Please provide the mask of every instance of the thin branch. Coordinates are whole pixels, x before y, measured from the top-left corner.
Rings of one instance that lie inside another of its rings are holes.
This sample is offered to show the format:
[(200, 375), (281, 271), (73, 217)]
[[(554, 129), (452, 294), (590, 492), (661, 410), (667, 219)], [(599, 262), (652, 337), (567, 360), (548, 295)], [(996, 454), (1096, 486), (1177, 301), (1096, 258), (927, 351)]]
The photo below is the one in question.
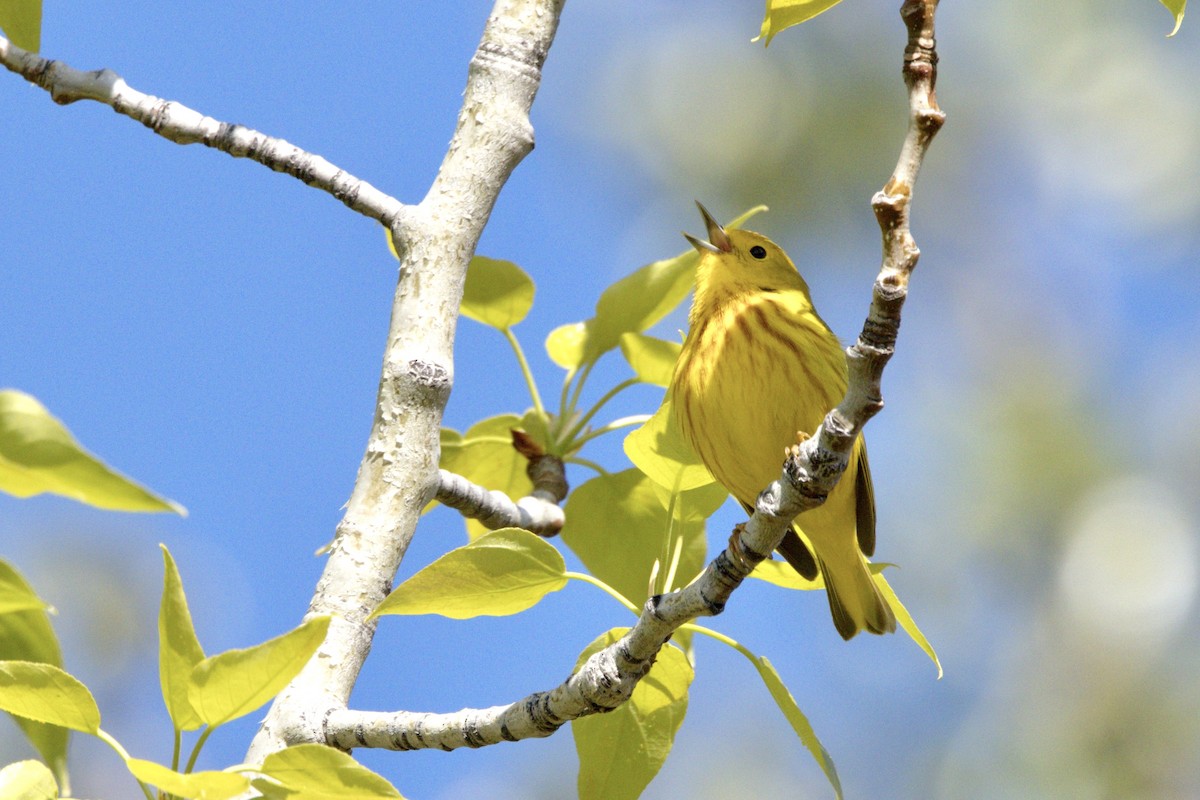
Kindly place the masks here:
[(439, 470), (439, 482), (436, 499), (445, 505), (458, 511), (464, 516), (478, 520), (486, 527), (492, 530), (507, 527), (519, 527), (544, 537), (556, 536), (562, 529), (564, 522), (563, 511), (558, 505), (535, 494), (521, 498), (515, 502), (502, 492), (485, 488), (472, 483), (464, 477), (445, 470)]
[(285, 173), (330, 194), (351, 209), (391, 227), (401, 219), (407, 207), (398, 200), (322, 158), (285, 141), (237, 124), (219, 121), (174, 101), (165, 100), (133, 89), (115, 72), (108, 68), (87, 72), (79, 71), (59, 61), (49, 60), (20, 48), (0, 36), (0, 64), (50, 93), (54, 102), (64, 105), (81, 100), (97, 101), (143, 124), (158, 135), (178, 144), (200, 143), (237, 157), (249, 158), (277, 172)]
[(859, 340), (848, 351), (850, 382), (844, 401), (826, 417), (817, 435), (796, 448), (784, 467), (784, 480), (775, 481), (760, 494), (750, 521), (736, 528), (726, 547), (695, 582), (680, 590), (648, 599), (636, 625), (619, 641), (590, 657), (566, 682), (548, 691), (534, 693), (512, 704), (445, 714), (337, 710), (326, 717), (326, 743), (343, 748), (368, 747), (399, 749), (478, 747), (508, 741), (549, 736), (571, 719), (610, 710), (625, 702), (675, 631), (697, 617), (720, 614), (730, 596), (754, 567), (776, 548), (796, 515), (822, 503), (845, 469), (852, 443), (868, 419), (882, 408), (880, 377), (898, 336), (899, 312), (919, 253), (909, 231), (909, 207), (913, 184), (929, 143), (945, 119), (935, 101), (936, 55), (933, 32), (937, 0), (904, 0), (901, 13), (910, 31), (903, 72), (910, 96), (910, 124), (895, 173), (872, 201), (883, 232), (883, 265), (875, 284), (870, 312)]
[[(699, 578), (684, 589), (648, 599), (635, 626), (617, 642), (592, 655), (581, 668), (560, 685), (548, 691), (534, 693), (509, 705), (480, 709), (464, 709), (455, 713), (371, 712), (342, 709), (331, 712), (325, 723), (325, 743), (341, 748), (368, 747), (398, 750), (429, 749), (449, 750), (550, 736), (568, 721), (611, 710), (627, 701), (639, 681), (648, 673), (660, 649), (680, 627), (699, 617), (720, 614), (732, 593), (771, 549), (751, 553), (744, 540), (731, 539), (729, 547), (714, 559)], [(778, 544), (791, 523), (789, 518), (755, 514), (752, 537)]]
[(850, 449), (866, 422), (883, 408), (881, 380), (883, 370), (893, 353), (899, 330), (901, 309), (907, 294), (909, 279), (920, 255), (910, 230), (910, 207), (915, 181), (930, 143), (945, 121), (945, 114), (938, 108), (935, 91), (937, 59), (934, 23), (938, 0), (904, 0), (900, 13), (908, 29), (908, 42), (904, 57), (903, 74), (909, 97), (909, 124), (896, 167), (883, 189), (874, 196), (871, 203), (882, 232), (882, 266), (874, 284), (871, 307), (857, 342), (846, 350), (850, 378), (847, 393), (840, 405), (830, 412), (812, 438), (793, 450), (784, 468), (790, 484), (806, 498), (802, 504), (805, 510), (824, 501), (848, 463)]

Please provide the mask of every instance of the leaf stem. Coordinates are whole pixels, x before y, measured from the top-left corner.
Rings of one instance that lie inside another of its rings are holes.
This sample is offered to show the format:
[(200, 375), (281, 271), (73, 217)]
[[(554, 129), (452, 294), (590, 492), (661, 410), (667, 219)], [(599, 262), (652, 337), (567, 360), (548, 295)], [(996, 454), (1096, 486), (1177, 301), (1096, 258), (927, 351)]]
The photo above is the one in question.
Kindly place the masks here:
[(585, 459), (574, 456), (568, 456), (563, 459), (565, 463), (576, 464), (593, 470), (599, 475), (603, 476), (610, 475), (609, 471), (604, 468), (598, 463)]
[(680, 630), (686, 630), (708, 636), (736, 650), (752, 662), (757, 663), (757, 657), (747, 648), (728, 636), (706, 627), (695, 623), (686, 623), (680, 627)]
[(174, 729), (174, 739), (173, 752), (171, 764), (171, 769), (177, 772), (179, 767), (179, 761), (181, 753), (182, 739), (182, 731), (177, 725)]
[(568, 578), (573, 578), (594, 585), (607, 593), (637, 616), (640, 612), (639, 608), (622, 595), (615, 589), (599, 579), (589, 574), (571, 571), (567, 571), (563, 574)]
[(568, 408), (564, 415), (564, 419), (570, 416), (570, 414), (577, 406), (585, 383), (590, 373), (596, 362), (594, 360), (586, 363), (583, 367), (577, 374), (575, 386), (568, 404)]
[(645, 414), (633, 415), (617, 419), (600, 428), (596, 429), (581, 437), (573, 443), (577, 450), (588, 442), (605, 434), (623, 428), (641, 424), (650, 419), (651, 415)]
[(508, 326), (500, 329), (511, 346), (519, 363), (523, 375), (528, 387), (533, 404), (538, 413), (544, 416), (545, 412), (542, 401), (528, 363), (523, 351), (516, 336)]
[(616, 385), (600, 398), (594, 406), (582, 417), (576, 422), (565, 438), (569, 441), (579, 434), (590, 420), (611, 400), (624, 390), (640, 382), (637, 378), (630, 378)]
[[(116, 752), (123, 762), (127, 762), (132, 758), (129, 754), (118, 741), (104, 730), (98, 728), (94, 735), (107, 744)], [(138, 784), (147, 800), (155, 800), (148, 786), (135, 776), (132, 776)]]
[(196, 742), (184, 770), (185, 774), (190, 774), (193, 770), (200, 752), (202, 748), (215, 728), (209, 724), (202, 732)]

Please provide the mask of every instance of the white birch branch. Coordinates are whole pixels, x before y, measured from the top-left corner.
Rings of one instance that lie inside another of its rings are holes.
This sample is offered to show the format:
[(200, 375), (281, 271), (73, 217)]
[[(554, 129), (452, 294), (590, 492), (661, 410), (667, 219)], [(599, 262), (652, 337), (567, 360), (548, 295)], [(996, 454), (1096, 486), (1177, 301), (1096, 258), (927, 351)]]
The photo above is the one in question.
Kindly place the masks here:
[(326, 640), (298, 677), (276, 699), (245, 757), (252, 764), (289, 744), (323, 741), (326, 718), (345, 706), (369, 650), (376, 625), (366, 617), (385, 597), (415, 529), (422, 507), (432, 498), (439, 483), (438, 460), (440, 422), (453, 380), (453, 343), (467, 265), (502, 187), (515, 167), (533, 147), (533, 133), (528, 114), (540, 83), (541, 69), (555, 35), (563, 0), (496, 0), (469, 68), (463, 103), (448, 151), (426, 198), (391, 225), (401, 262), (373, 425), (356, 482), (308, 612), (334, 615)]
[(59, 61), (49, 60), (20, 48), (0, 36), (0, 63), (48, 92), (55, 103), (65, 105), (81, 100), (92, 100), (108, 106), (117, 112), (140, 122), (157, 134), (177, 144), (200, 143), (237, 157), (249, 158), (278, 172), (286, 173), (333, 196), (351, 209), (391, 227), (406, 209), (401, 202), (317, 155), (308, 152), (282, 139), (272, 137), (241, 125), (216, 120), (175, 101), (165, 100), (133, 89), (114, 71), (106, 68), (88, 72), (79, 71)]
[(937, 59), (934, 37), (934, 21), (938, 0), (905, 0), (900, 11), (910, 32), (903, 71), (910, 99), (910, 122), (897, 167), (885, 187), (871, 201), (883, 233), (882, 267), (874, 286), (871, 307), (860, 338), (847, 352), (851, 371), (846, 397), (827, 417), (814, 436), (795, 449), (784, 465), (783, 479), (773, 482), (759, 496), (751, 520), (735, 529), (727, 547), (694, 583), (683, 589), (648, 599), (634, 628), (614, 644), (592, 655), (581, 669), (556, 688), (532, 694), (509, 705), (444, 714), (337, 710), (326, 719), (326, 743), (343, 748), (374, 747), (402, 750), (433, 748), (448, 750), (549, 736), (569, 720), (615, 708), (628, 699), (639, 680), (648, 672), (661, 648), (680, 626), (700, 616), (719, 615), (732, 593), (755, 566), (776, 549), (797, 514), (822, 504), (845, 469), (852, 444), (866, 422), (882, 408), (880, 383), (882, 371), (893, 351), (909, 277), (920, 255), (909, 229), (909, 205), (915, 180), (929, 143), (945, 121), (934, 92)]
[(566, 498), (569, 489), (565, 474), (565, 464), (560, 458), (544, 453), (541, 447), (526, 433), (515, 428), (511, 432), (515, 450), (528, 461), (526, 472), (533, 485), (531, 493), (515, 502), (502, 492), (488, 489), (472, 483), (462, 476), (440, 469), (436, 500), (458, 511), (466, 517), (476, 519), (491, 530), (507, 527), (519, 527), (548, 538), (557, 535), (562, 529), (565, 519), (559, 504)]
[(445, 470), (439, 470), (439, 483), (435, 497), (441, 503), (460, 512), (463, 516), (478, 520), (486, 527), (492, 530), (508, 527), (519, 527), (544, 537), (551, 537), (561, 532), (565, 519), (562, 510), (554, 500), (545, 496), (535, 489), (533, 493), (514, 502), (505, 493), (472, 483), (464, 477)]

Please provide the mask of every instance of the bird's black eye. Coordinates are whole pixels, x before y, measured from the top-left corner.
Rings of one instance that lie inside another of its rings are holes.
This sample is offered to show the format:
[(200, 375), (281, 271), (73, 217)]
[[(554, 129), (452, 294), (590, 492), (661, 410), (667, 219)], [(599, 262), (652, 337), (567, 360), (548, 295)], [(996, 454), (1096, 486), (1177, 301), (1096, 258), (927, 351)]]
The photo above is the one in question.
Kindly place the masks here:
[(761, 259), (765, 258), (767, 253), (764, 247), (759, 245), (755, 245), (749, 251), (752, 256), (757, 259)]

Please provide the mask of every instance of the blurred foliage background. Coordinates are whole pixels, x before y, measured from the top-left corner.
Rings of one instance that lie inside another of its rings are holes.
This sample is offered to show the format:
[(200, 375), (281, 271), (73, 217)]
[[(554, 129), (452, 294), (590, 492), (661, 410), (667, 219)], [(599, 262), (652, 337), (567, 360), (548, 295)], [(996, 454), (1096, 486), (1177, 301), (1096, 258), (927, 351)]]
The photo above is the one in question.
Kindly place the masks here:
[[(1200, 58), (1192, 19), (1169, 41), (1169, 15), (1152, 0), (942, 4), (938, 96), (949, 117), (917, 185), (913, 229), (923, 253), (884, 390), (887, 408), (868, 428), (879, 508), (879, 558), (902, 565), (889, 578), (943, 658), (944, 680), (903, 636), (839, 641), (822, 598), (750, 585), (713, 625), (773, 659), (833, 756), (851, 798), (1192, 797), (1200, 794), (1200, 652), (1197, 601), (1200, 366), (1191, 349), (1200, 332), (1194, 254), (1200, 250)], [(0, 225), (8, 265), (0, 294), (0, 382), (37, 394), (95, 453), (191, 508), (188, 520), (107, 515), (54, 500), (0, 500), (0, 549), (58, 609), (68, 667), (97, 691), (107, 726), (139, 756), (168, 758), (169, 728), (158, 697), (153, 638), (161, 539), (176, 553), (205, 648), (244, 647), (295, 625), (321, 567), (310, 554), (328, 539), (354, 476), (370, 420), (395, 267), (378, 228), (292, 181), (214, 153), (168, 144), (97, 106), (60, 108), (10, 74), (0, 81), (0, 163), (10, 181)], [(539, 283), (535, 311), (519, 329), (545, 396), (562, 378), (537, 345), (557, 325), (587, 317), (601, 288), (639, 265), (683, 250), (679, 229), (700, 232), (693, 197), (727, 219), (761, 201), (772, 208), (753, 222), (793, 255), (829, 325), (849, 340), (860, 327), (880, 256), (869, 198), (892, 170), (905, 124), (898, 4), (851, 0), (763, 47), (749, 44), (762, 18), (759, 2), (568, 3), (533, 115), (539, 143), (505, 190), (478, 252), (519, 262)], [(47, 10), (42, 51), (82, 69), (112, 66), (136, 87), (292, 140), (411, 202), (420, 199), (450, 135), (467, 63), (490, 4), (362, 4), (336, 10), (79, 4)], [(601, 597), (576, 588), (513, 620), (386, 620), (353, 702), (362, 707), (444, 710), (506, 702), (559, 681), (591, 638), (629, 618)], [(720, 648), (700, 646), (691, 706), (673, 755), (645, 797), (826, 796), (830, 790), (746, 665)], [(358, 753), (413, 798), (560, 797), (574, 789), (573, 747), (566, 732), (547, 740), (466, 753)], [(505, 345), (493, 331), (463, 322), (449, 426), (529, 405)], [(133, 786), (99, 744), (75, 740), (76, 794), (124, 797)], [(419, 530), (401, 576), (463, 541), (462, 524), (442, 509)], [(213, 739), (201, 768), (239, 762), (255, 717)], [(653, 411), (658, 389), (626, 392), (612, 416)], [(25, 747), (10, 723), (0, 724), (0, 754), (21, 758)], [(729, 504), (709, 526), (715, 544), (741, 516)], [(589, 386), (595, 392), (627, 375), (615, 357)], [(619, 436), (590, 454), (619, 469)], [(664, 337), (687, 325), (681, 312), (659, 327)]]

